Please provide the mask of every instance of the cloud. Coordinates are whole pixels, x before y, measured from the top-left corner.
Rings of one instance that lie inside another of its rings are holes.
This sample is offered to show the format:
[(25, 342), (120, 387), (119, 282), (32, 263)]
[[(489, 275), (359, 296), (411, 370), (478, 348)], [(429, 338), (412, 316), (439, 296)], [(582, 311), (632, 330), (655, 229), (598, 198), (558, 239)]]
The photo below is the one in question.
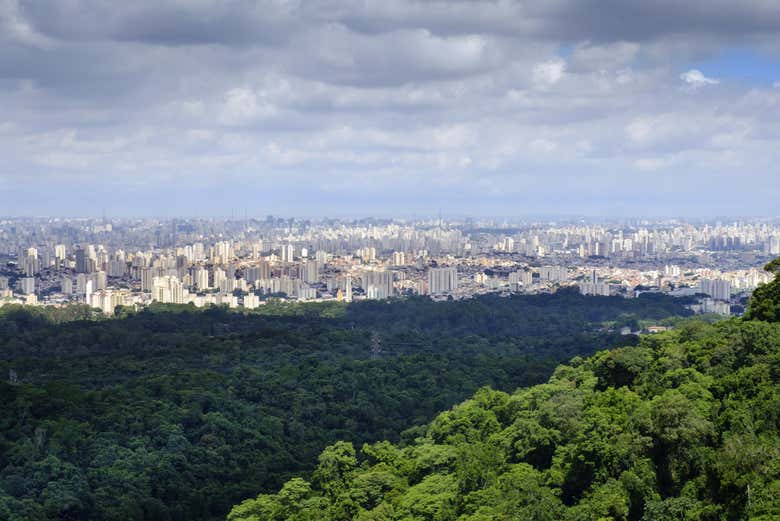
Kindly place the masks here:
[(32, 25), (26, 20), (22, 13), (18, 0), (0, 0), (0, 42), (3, 35), (9, 40), (14, 43), (45, 49), (53, 46), (54, 42), (49, 38), (36, 31)]
[(258, 97), (257, 93), (246, 87), (229, 89), (224, 96), (224, 101), (218, 119), (221, 124), (229, 126), (242, 125), (256, 122), (261, 119), (270, 117), (277, 114), (277, 109), (273, 104), (263, 99)]
[(664, 169), (672, 165), (674, 161), (673, 158), (663, 157), (652, 157), (650, 158), (641, 158), (634, 160), (633, 165), (639, 170), (652, 172)]
[(583, 42), (575, 46), (569, 59), (571, 71), (611, 71), (624, 70), (632, 64), (638, 56), (641, 46), (635, 42), (621, 41), (607, 44), (595, 45), (589, 42)]
[[(766, 81), (728, 81), (728, 88), (708, 88), (735, 72), (706, 69), (710, 78), (694, 67), (730, 47), (772, 49), (780, 21), (780, 4), (763, 0), (622, 1), (614, 0), (556, 0), (548, 2), (453, 0), (319, 0), (315, 2), (276, 0), (168, 0), (121, 2), (98, 0), (53, 0), (45, 2), (0, 1), (0, 176), (10, 213), (29, 210), (20, 201), (39, 201), (42, 211), (59, 210), (83, 196), (72, 188), (86, 182), (104, 197), (106, 206), (129, 207), (122, 199), (127, 187), (144, 187), (139, 193), (169, 193), (183, 186), (236, 187), (262, 211), (294, 204), (325, 214), (331, 207), (383, 206), (394, 212), (406, 201), (439, 198), (438, 206), (485, 200), (485, 212), (506, 197), (508, 213), (518, 211), (523, 194), (536, 194), (522, 204), (556, 206), (563, 192), (576, 192), (570, 211), (586, 210), (593, 197), (609, 194), (631, 201), (638, 181), (657, 182), (659, 170), (674, 172), (680, 194), (692, 193), (713, 212), (719, 200), (730, 201), (729, 169), (738, 164), (745, 183), (765, 187), (754, 207), (772, 210), (780, 193), (775, 171), (780, 155), (780, 96)], [(205, 206), (216, 212), (236, 195), (190, 191), (187, 210)], [(72, 199), (33, 197), (39, 193), (75, 193)], [(155, 212), (152, 203), (141, 197), (137, 212)], [(318, 197), (329, 189), (340, 198)]]
[(694, 89), (696, 89), (710, 85), (716, 85), (720, 83), (720, 80), (713, 78), (706, 77), (702, 72), (696, 69), (692, 69), (685, 72), (680, 75), (680, 79)]
[(566, 67), (565, 61), (558, 59), (552, 60), (537, 64), (533, 70), (533, 81), (536, 86), (540, 88), (545, 88), (553, 86), (561, 81), (565, 73)]

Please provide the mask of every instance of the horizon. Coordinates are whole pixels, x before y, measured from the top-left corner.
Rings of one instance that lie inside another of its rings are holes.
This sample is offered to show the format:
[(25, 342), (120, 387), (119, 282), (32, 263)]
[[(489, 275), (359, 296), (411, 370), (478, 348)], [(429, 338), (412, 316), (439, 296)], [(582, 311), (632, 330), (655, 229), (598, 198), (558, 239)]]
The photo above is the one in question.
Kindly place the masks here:
[(603, 222), (613, 224), (641, 221), (652, 223), (671, 223), (675, 222), (708, 224), (713, 223), (729, 224), (736, 223), (771, 223), (780, 220), (780, 215), (718, 215), (703, 217), (692, 217), (665, 215), (631, 215), (621, 216), (611, 215), (551, 214), (481, 215), (473, 214), (456, 215), (422, 214), (402, 215), (365, 214), (361, 215), (291, 214), (272, 214), (268, 213), (243, 216), (229, 215), (199, 215), (169, 216), (148, 214), (124, 215), (64, 215), (60, 214), (44, 215), (0, 215), (0, 221), (6, 220), (91, 221), (103, 220), (108, 222), (115, 221), (150, 220), (165, 221), (181, 221), (262, 222), (269, 218), (285, 220), (322, 222), (331, 220), (338, 221), (358, 221), (377, 220), (404, 223), (413, 223), (422, 221), (437, 220), (449, 224), (473, 220), (486, 221), (504, 221), (504, 224), (531, 224), (570, 223), (578, 221), (589, 223)]

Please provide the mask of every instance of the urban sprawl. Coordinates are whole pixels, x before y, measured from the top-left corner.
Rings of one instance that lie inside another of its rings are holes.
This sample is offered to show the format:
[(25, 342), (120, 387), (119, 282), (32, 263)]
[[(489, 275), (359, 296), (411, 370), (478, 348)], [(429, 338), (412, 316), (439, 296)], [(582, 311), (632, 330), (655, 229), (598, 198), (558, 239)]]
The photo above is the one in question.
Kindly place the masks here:
[(582, 294), (635, 297), (646, 291), (689, 297), (696, 313), (739, 314), (753, 289), (771, 278), (760, 266), (780, 253), (780, 222), (768, 220), (732, 222), (687, 222), (672, 220), (517, 222), (484, 219), (354, 220), (265, 219), (51, 219), (36, 218), (0, 219), (0, 305), (12, 303), (59, 306), (82, 302), (110, 316), (120, 306), (143, 307), (155, 302), (202, 306), (217, 305), (255, 309), (272, 298), (305, 301), (350, 301), (424, 295), (437, 299), (462, 299), (485, 293), (548, 293), (575, 286)]

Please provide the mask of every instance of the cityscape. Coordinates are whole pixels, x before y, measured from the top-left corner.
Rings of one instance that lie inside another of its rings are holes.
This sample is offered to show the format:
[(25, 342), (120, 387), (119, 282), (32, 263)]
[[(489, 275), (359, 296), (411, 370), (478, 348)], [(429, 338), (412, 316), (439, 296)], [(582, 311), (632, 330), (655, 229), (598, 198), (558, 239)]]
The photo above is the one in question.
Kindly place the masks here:
[(486, 293), (523, 294), (552, 293), (571, 286), (584, 295), (635, 297), (648, 291), (691, 298), (690, 308), (698, 313), (741, 314), (753, 289), (772, 278), (761, 266), (780, 253), (780, 220), (694, 222), (638, 219), (621, 221), (567, 220), (537, 222), (505, 219), (333, 220), (288, 219), (269, 216), (263, 219), (224, 220), (208, 219), (60, 219), (26, 218), (0, 220), (0, 305), (16, 303), (41, 306), (63, 306), (81, 302), (111, 317), (120, 305), (138, 310), (155, 302), (254, 309), (271, 299), (301, 301), (354, 301), (426, 295), (433, 299), (466, 299)]
[(780, 0), (79, 0), (0, 0), (0, 521), (780, 521)]

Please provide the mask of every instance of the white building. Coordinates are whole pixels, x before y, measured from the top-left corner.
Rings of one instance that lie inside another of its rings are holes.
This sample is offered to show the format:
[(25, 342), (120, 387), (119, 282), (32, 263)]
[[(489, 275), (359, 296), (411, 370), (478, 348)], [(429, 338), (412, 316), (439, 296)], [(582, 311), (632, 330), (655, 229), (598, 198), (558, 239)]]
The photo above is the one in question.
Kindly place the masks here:
[(456, 267), (447, 267), (445, 268), (430, 268), (428, 272), (428, 291), (430, 295), (438, 295), (450, 293), (458, 288), (458, 280)]
[(394, 296), (393, 281), (393, 273), (385, 271), (365, 271), (362, 275), (362, 287), (368, 299), (385, 299)]
[(731, 285), (728, 280), (716, 279), (701, 279), (699, 283), (699, 288), (701, 293), (708, 295), (714, 299), (719, 300), (726, 301), (730, 300), (731, 294)]

